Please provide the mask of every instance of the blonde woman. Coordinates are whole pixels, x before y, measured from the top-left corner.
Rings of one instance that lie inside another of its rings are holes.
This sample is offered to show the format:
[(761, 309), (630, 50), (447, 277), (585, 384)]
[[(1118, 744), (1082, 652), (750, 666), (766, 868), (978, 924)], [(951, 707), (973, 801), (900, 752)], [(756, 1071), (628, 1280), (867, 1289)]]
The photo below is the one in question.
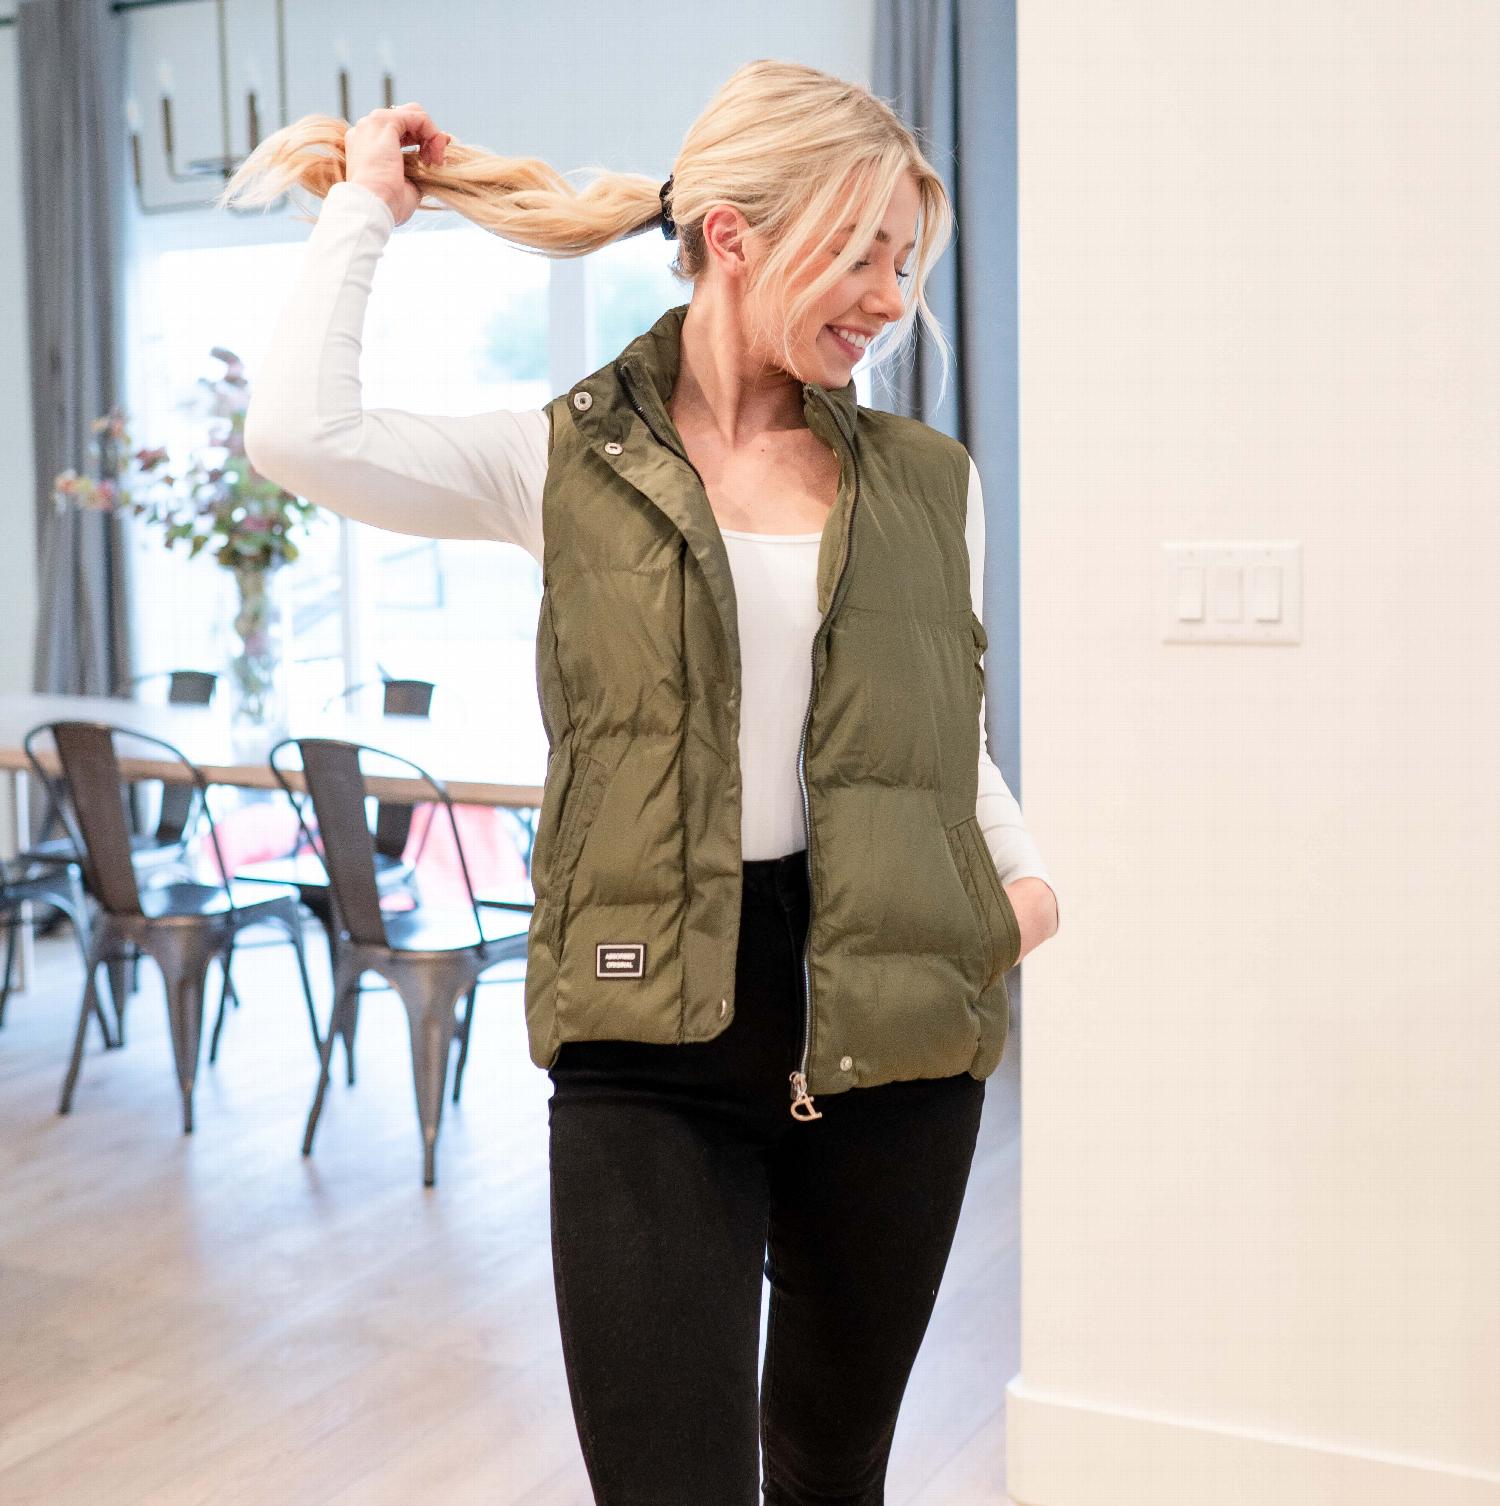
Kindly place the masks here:
[[(245, 438), (252, 463), (275, 481), (347, 516), (413, 535), (508, 540), (543, 565), (537, 682), (551, 753), (534, 857), (525, 1010), (530, 1056), (548, 1072), (554, 1285), (571, 1403), (595, 1499), (610, 1506), (735, 1506), (766, 1503), (880, 1503), (900, 1403), (932, 1310), (967, 1184), (985, 1088), (1007, 1037), (1006, 971), (1058, 927), (1055, 895), (1017, 805), (983, 748), (982, 497), (964, 447), (926, 425), (858, 405), (851, 373), (927, 321), (922, 282), (945, 245), (951, 216), (940, 180), (890, 107), (858, 86), (798, 64), (760, 59), (731, 75), (687, 134), (667, 181), (607, 171), (580, 189), (538, 159), (501, 157), (459, 143), (416, 104), (373, 111), (355, 124), (311, 116), (266, 141), (227, 187), (224, 198), (266, 203), (294, 182), (325, 199), (298, 282), (254, 382)], [(363, 311), (383, 244), (429, 200), (520, 246), (568, 257), (659, 227), (692, 297), (544, 408), (458, 417), (362, 408), (358, 370)], [(771, 1286), (764, 1368), (757, 1377), (762, 1275)]]

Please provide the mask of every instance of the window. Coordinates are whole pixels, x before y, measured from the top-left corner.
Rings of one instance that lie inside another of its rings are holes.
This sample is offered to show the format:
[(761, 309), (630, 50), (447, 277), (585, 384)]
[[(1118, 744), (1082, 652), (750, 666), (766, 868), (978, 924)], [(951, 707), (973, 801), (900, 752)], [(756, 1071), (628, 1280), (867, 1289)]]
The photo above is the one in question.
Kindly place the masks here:
[[(290, 695), (294, 715), (315, 711), (347, 685), (385, 673), (491, 688), (523, 671), (522, 686), (534, 686), (533, 647), (541, 571), (519, 547), (472, 541), (437, 541), (392, 534), (325, 514), (285, 582), (292, 610)], [(398, 406), (431, 413), (539, 407), (552, 395), (547, 320), (549, 259), (515, 249), (471, 225), (404, 230), (388, 242), (367, 311), (362, 362), (365, 407)], [(211, 347), (226, 346), (242, 357), (253, 385), (256, 362), (300, 265), (305, 237), (284, 243), (161, 250), (142, 269), (141, 355), (133, 379), (136, 441), (168, 444), (176, 459), (205, 441), (206, 419), (182, 409), (202, 377), (220, 374)], [(191, 641), (192, 667), (219, 668), (226, 656), (233, 583), (209, 561), (170, 556), (157, 534), (141, 530), (135, 546), (137, 627), (143, 670), (184, 667), (184, 620), (202, 625)]]
[(669, 308), (689, 301), (690, 286), (673, 275), (669, 266), (677, 251), (677, 242), (669, 242), (654, 229), (612, 244), (587, 258), (590, 318), (588, 332), (589, 359), (586, 370), (595, 370), (648, 328)]
[[(581, 374), (601, 365), (692, 291), (669, 270), (679, 246), (648, 230), (576, 262), (522, 251), (454, 216), (404, 228), (387, 242), (367, 310), (361, 371), (364, 405), (450, 413), (539, 407)], [(348, 685), (388, 675), (432, 679), (462, 695), (479, 695), (505, 715), (535, 716), (534, 639), (541, 584), (538, 565), (517, 546), (396, 535), (325, 514), (284, 583), (292, 609), (290, 691), (293, 716), (312, 713)], [(177, 457), (204, 439), (206, 421), (179, 406), (197, 392), (198, 378), (220, 374), (210, 348), (224, 345), (242, 357), (253, 385), (257, 361), (302, 260), (306, 229), (293, 239), (252, 245), (201, 245), (157, 250), (139, 267), (137, 365), (132, 377), (137, 443), (167, 443)], [(166, 551), (158, 535), (141, 530), (135, 544), (139, 672), (185, 667), (219, 668), (225, 660), (233, 594), (230, 578), (206, 559), (189, 562)], [(868, 378), (860, 371), (855, 382), (862, 401), (868, 401)], [(202, 628), (185, 638), (185, 621)]]

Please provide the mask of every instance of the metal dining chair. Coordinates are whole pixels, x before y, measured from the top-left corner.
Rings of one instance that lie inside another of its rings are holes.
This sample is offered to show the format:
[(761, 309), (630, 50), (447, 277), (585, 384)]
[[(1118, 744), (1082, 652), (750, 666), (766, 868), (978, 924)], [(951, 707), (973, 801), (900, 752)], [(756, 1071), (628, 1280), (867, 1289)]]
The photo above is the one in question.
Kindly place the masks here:
[[(3, 1027), (9, 997), (13, 987), (17, 931), (26, 921), (25, 906), (39, 904), (48, 906), (69, 920), (86, 966), (88, 962), (91, 928), (88, 903), (78, 863), (41, 865), (37, 872), (26, 872), (32, 865), (13, 860), (0, 861), (0, 923), (7, 929), (7, 943), (3, 982), (0, 986), (0, 1027)], [(120, 1043), (114, 1035), (96, 993), (92, 1011), (99, 1023), (107, 1050)]]
[[(182, 1106), (184, 1134), (192, 1132), (192, 1096), (200, 1054), (204, 985), (213, 959), (225, 966), (232, 938), (246, 926), (269, 922), (285, 929), (294, 948), (316, 1050), (322, 1047), (302, 943), (301, 918), (295, 889), (240, 884), (228, 875), (209, 803), (205, 776), (180, 750), (164, 739), (113, 723), (60, 720), (33, 726), (22, 743), (29, 764), (43, 780), (53, 773), (44, 766), (39, 748), (50, 741), (65, 796), (61, 813), (79, 853), (85, 880), (101, 908), (93, 923), (85, 960), (86, 982), (72, 1054), (58, 1113), (69, 1113), (82, 1057), (88, 1018), (97, 1008), (96, 977), (98, 967), (128, 942), (151, 956), (161, 969)], [(181, 780), (192, 785), (197, 794), (220, 879), (212, 883), (178, 878), (143, 886), (132, 858), (127, 810), (128, 786), (115, 740), (169, 755)]]
[[(310, 1155), (330, 1076), (334, 1038), (342, 1035), (349, 1053), (360, 979), (365, 972), (378, 973), (400, 997), (408, 1018), (415, 1088), (423, 1142), (423, 1185), (435, 1182), (435, 1150), (453, 1042), (470, 1034), (478, 976), (499, 962), (526, 957), (528, 925), (519, 913), (482, 907), (476, 901), (451, 800), (443, 783), (411, 760), (371, 745), (331, 738), (286, 738), (269, 752), (270, 768), (292, 802), (309, 843), (314, 844), (329, 876), (335, 916), (334, 1000), (322, 1049), (320, 1076), (305, 1131), (303, 1155)], [(420, 785), (424, 797), (418, 803), (440, 805), (446, 814), (468, 897), (467, 907), (427, 906), (405, 911), (383, 911), (375, 873), (367, 772), (372, 763), (390, 775)], [(294, 748), (316, 825), (314, 834), (288, 776), (293, 768), (289, 750)], [(469, 1006), (461, 1019), (456, 1007), (467, 995)]]
[[(235, 876), (246, 881), (296, 885), (302, 903), (313, 913), (326, 933), (331, 959), (336, 946), (333, 904), (326, 869), (308, 842), (312, 823), (299, 822), (297, 840), (285, 856), (247, 864)], [(377, 884), (382, 895), (406, 894), (414, 905), (420, 903), (417, 869), (430, 827), (423, 830), (415, 853), (407, 857), (414, 808), (407, 802), (378, 801), (374, 843)], [(383, 715), (429, 717), (435, 685), (430, 681), (384, 677), (380, 681), (361, 682), (328, 699), (324, 711), (377, 683), (381, 685)], [(347, 1083), (354, 1083), (353, 1050), (346, 1050)]]
[[(191, 785), (163, 787), (154, 831), (131, 833), (133, 859), (139, 864), (173, 860), (179, 855), (195, 815), (196, 790)], [(46, 804), (38, 840), (18, 855), (29, 862), (78, 863), (82, 859), (64, 825), (61, 809), (64, 802), (56, 778), (49, 775), (43, 782)], [(124, 687), (127, 694), (147, 683), (164, 680), (168, 682), (167, 704), (173, 705), (211, 705), (219, 678), (213, 673), (194, 670), (176, 670), (136, 677)]]
[[(197, 793), (191, 785), (162, 785), (154, 829), (139, 831), (133, 803), (130, 812), (132, 861), (143, 874), (176, 867), (187, 877), (183, 856), (200, 814), (195, 808)], [(42, 786), (46, 801), (38, 839), (18, 856), (28, 864), (64, 866), (81, 863), (81, 858), (61, 816), (62, 794), (54, 778), (47, 778)], [(129, 697), (145, 685), (165, 682), (167, 705), (208, 707), (213, 701), (218, 685), (218, 674), (202, 670), (180, 669), (140, 675), (126, 682), (115, 694)], [(126, 995), (139, 985), (139, 952), (127, 947), (106, 968), (117, 1019), (123, 1019)]]

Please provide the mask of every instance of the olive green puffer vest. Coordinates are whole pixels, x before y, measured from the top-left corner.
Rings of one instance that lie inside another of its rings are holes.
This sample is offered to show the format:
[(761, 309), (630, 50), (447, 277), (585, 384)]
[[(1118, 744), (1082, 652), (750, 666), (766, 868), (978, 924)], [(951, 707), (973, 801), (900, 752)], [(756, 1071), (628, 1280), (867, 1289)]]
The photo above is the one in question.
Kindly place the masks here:
[[(740, 658), (734, 586), (722, 534), (666, 406), (677, 376), (685, 304), (669, 310), (616, 358), (549, 403), (550, 449), (543, 501), (543, 595), (537, 641), (537, 677), (550, 754), (532, 861), (534, 896), (525, 987), (530, 1056), (550, 1068), (565, 1040), (705, 1041), (728, 1028), (734, 1013), (741, 885)], [(838, 390), (803, 384), (807, 425), (841, 456), (841, 480), (819, 551), (817, 585), (820, 613), (799, 772), (807, 827), (811, 917), (803, 966), (804, 1026), (800, 1059), (788, 1063), (794, 1117), (819, 1118), (811, 1097), (900, 1079), (992, 1073), (1002, 1056), (1010, 1008), (1003, 976), (1019, 955), (1019, 927), (975, 817), (984, 627), (971, 606), (965, 532), (969, 456), (962, 445), (921, 423), (857, 405), (853, 382)]]

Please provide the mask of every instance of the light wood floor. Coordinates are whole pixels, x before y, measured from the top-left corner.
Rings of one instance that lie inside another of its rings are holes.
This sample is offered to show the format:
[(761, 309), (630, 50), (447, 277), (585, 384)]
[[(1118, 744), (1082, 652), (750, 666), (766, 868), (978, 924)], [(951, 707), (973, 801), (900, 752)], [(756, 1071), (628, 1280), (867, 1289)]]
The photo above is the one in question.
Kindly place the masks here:
[[(106, 1054), (92, 1028), (71, 1116), (55, 1113), (82, 985), (79, 957), (67, 932), (38, 943), (34, 986), (12, 998), (0, 1040), (0, 1500), (9, 1506), (406, 1505), (591, 1506), (561, 1362), (550, 1262), (546, 1123), (550, 1081), (526, 1057), (519, 980), (482, 987), (461, 1105), (445, 1105), (435, 1188), (424, 1190), (404, 1016), (392, 995), (373, 992), (363, 1002), (356, 1087), (333, 1078), (312, 1159), (299, 1153), (317, 1062), (288, 947), (251, 951), (235, 959), (243, 1007), (229, 1016), (217, 1065), (207, 1066), (207, 1026), (191, 1136), (183, 1136), (159, 981), (148, 961), (128, 1018), (126, 1048)], [(1004, 1506), (1004, 1385), (1018, 1367), (1018, 1038), (989, 1082), (981, 1141), (953, 1254), (898, 1425), (887, 1493), (891, 1506)], [(326, 955), (309, 927), (309, 958), (326, 1018)]]

